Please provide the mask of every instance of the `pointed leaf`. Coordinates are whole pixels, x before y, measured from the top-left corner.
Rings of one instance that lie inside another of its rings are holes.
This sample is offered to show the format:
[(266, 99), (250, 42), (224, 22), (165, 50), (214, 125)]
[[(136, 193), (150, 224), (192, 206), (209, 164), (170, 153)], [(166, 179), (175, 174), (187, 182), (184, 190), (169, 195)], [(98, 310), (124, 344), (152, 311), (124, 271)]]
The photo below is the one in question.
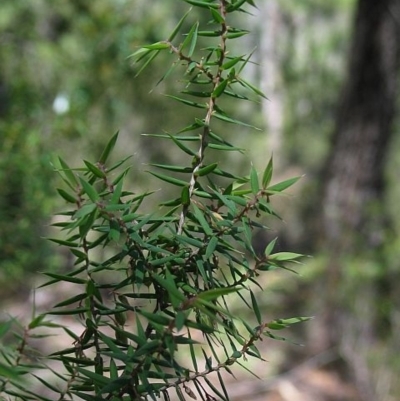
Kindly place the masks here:
[(256, 195), (259, 191), (258, 175), (256, 170), (255, 170), (254, 166), (251, 167), (250, 176), (250, 181), (251, 189), (253, 194)]
[(262, 185), (263, 189), (266, 189), (270, 183), (272, 177), (273, 171), (273, 160), (272, 155), (264, 171), (262, 181)]
[(104, 164), (105, 164), (108, 159), (109, 156), (113, 150), (115, 146), (116, 142), (118, 138), (119, 132), (117, 131), (111, 138), (107, 144), (101, 155), (99, 159), (99, 163)]
[(79, 177), (79, 180), (84, 191), (88, 196), (92, 202), (97, 202), (95, 201), (99, 200), (99, 195), (93, 186), (88, 182), (81, 177)]

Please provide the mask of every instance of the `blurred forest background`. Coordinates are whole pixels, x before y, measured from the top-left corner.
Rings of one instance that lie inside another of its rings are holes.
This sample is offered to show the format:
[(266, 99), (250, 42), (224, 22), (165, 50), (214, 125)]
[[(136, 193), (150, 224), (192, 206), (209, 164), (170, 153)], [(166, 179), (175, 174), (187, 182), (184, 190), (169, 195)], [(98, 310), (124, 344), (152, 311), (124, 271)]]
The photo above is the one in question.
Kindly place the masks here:
[[(261, 170), (272, 153), (277, 171), (276, 179), (305, 174), (289, 198), (282, 198), (276, 206), (284, 221), (265, 222), (272, 230), (258, 233), (254, 240), (259, 247), (278, 235), (281, 249), (313, 255), (296, 275), (281, 273), (268, 284), (264, 304), (266, 313), (275, 316), (310, 315), (316, 318), (290, 334), (305, 347), (285, 346), (275, 368), (276, 374), (294, 371), (298, 365), (316, 369), (298, 380), (274, 390), (274, 400), (398, 400), (400, 396), (398, 376), (400, 369), (400, 265), (400, 187), (397, 180), (400, 167), (399, 107), (400, 3), (396, 0), (261, 0), (251, 16), (245, 14), (236, 23), (250, 30), (252, 34), (231, 43), (239, 53), (247, 54), (254, 49), (254, 64), (247, 71), (249, 81), (260, 87), (270, 100), (257, 104), (242, 104), (235, 112), (238, 117), (262, 128), (260, 132), (232, 129), (233, 142), (246, 149), (246, 154)], [(188, 7), (178, 0), (105, 0), (88, 2), (84, 0), (5, 0), (0, 3), (0, 278), (2, 313), (14, 304), (27, 301), (41, 271), (69, 269), (71, 258), (43, 238), (51, 235), (52, 216), (61, 205), (56, 189), (60, 184), (51, 167), (52, 158), (59, 156), (76, 166), (81, 159), (94, 160), (112, 134), (120, 130), (118, 152), (121, 157), (132, 155), (132, 188), (155, 190), (161, 185), (148, 177), (146, 163), (173, 160), (180, 156), (144, 135), (176, 129), (187, 124), (193, 116), (162, 96), (175, 93), (182, 86), (172, 77), (155, 86), (165, 72), (165, 64), (160, 57), (140, 78), (134, 79), (137, 69), (127, 58), (139, 45), (165, 39)], [(257, 399), (249, 386), (246, 399)], [(197, 18), (205, 17), (192, 15), (187, 22), (188, 26)], [(233, 156), (224, 163), (236, 164)]]

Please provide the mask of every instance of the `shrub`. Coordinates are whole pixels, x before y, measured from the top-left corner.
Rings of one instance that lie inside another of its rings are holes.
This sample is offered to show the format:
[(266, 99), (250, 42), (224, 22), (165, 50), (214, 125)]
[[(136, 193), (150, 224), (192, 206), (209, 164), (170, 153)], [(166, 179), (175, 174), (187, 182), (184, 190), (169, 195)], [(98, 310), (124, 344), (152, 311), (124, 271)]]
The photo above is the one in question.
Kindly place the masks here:
[[(119, 400), (169, 399), (172, 391), (180, 399), (229, 400), (221, 371), (232, 373), (234, 365), (242, 365), (248, 356), (263, 359), (256, 345), (264, 337), (283, 339), (273, 333), (307, 318), (296, 318), (265, 321), (258, 305), (256, 291), (260, 286), (258, 276), (299, 260), (301, 255), (288, 252), (274, 253), (275, 240), (269, 243), (261, 256), (252, 247), (252, 230), (264, 227), (259, 221), (262, 215), (276, 216), (270, 200), (296, 182), (295, 178), (272, 185), (273, 163), (271, 158), (260, 177), (253, 165), (244, 177), (224, 169), (217, 161), (205, 161), (210, 148), (216, 160), (223, 160), (225, 152), (241, 152), (224, 133), (216, 132), (214, 122), (220, 120), (227, 124), (251, 125), (236, 119), (221, 107), (227, 97), (243, 102), (264, 94), (243, 78), (242, 73), (251, 56), (230, 55), (227, 43), (249, 32), (229, 25), (230, 16), (254, 5), (253, 0), (182, 0), (206, 12), (211, 21), (206, 31), (195, 22), (180, 43), (177, 38), (190, 12), (184, 15), (168, 39), (142, 47), (131, 56), (140, 66), (138, 74), (161, 52), (169, 52), (174, 60), (171, 68), (181, 68), (185, 87), (179, 95), (169, 96), (182, 107), (193, 107), (199, 110), (198, 118), (175, 133), (154, 135), (158, 141), (169, 140), (188, 156), (188, 166), (156, 164), (150, 174), (175, 188), (176, 198), (162, 202), (152, 213), (141, 213), (141, 207), (152, 193), (135, 193), (125, 187), (125, 180), (130, 167), (123, 168), (125, 159), (112, 164), (109, 160), (119, 134), (113, 136), (96, 162), (85, 161), (80, 168), (71, 168), (60, 158), (55, 165), (65, 185), (57, 191), (70, 206), (62, 215), (65, 220), (54, 224), (66, 233), (64, 239), (51, 239), (72, 252), (75, 258), (74, 270), (67, 273), (45, 273), (50, 279), (44, 286), (68, 281), (77, 289), (74, 295), (58, 303), (50, 312), (36, 316), (24, 330), (16, 349), (4, 348), (0, 371), (3, 375), (0, 386), (1, 392), (22, 399), (48, 399), (18, 382), (19, 377), (31, 372), (44, 387), (55, 394), (52, 399)], [(48, 357), (64, 366), (64, 371), (47, 367), (41, 363), (26, 363), (24, 357), (29, 338), (39, 327), (61, 327), (72, 340), (65, 347)], [(51, 315), (79, 317), (82, 333), (76, 333), (67, 327), (51, 321)], [(57, 385), (37, 373), (36, 368), (51, 369), (59, 381)], [(230, 306), (242, 301), (249, 311), (245, 316), (237, 316)], [(200, 37), (211, 39), (208, 47), (199, 51), (197, 44)], [(0, 332), (4, 334), (11, 328), (8, 322)], [(184, 351), (189, 358), (180, 358)]]

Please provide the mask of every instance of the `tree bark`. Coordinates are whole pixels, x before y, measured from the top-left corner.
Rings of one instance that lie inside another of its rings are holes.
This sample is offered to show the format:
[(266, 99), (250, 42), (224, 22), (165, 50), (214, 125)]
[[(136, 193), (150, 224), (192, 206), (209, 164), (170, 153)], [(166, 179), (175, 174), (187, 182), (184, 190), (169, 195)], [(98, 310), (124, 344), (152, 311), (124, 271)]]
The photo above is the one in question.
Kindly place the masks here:
[(357, 5), (347, 79), (342, 92), (337, 113), (336, 126), (332, 141), (331, 151), (324, 168), (319, 207), (317, 212), (319, 248), (328, 254), (328, 261), (321, 293), (323, 309), (320, 329), (316, 340), (317, 348), (339, 347), (341, 352), (352, 366), (355, 378), (364, 400), (374, 399), (375, 395), (368, 372), (366, 357), (359, 353), (367, 350), (374, 340), (374, 302), (373, 297), (377, 290), (373, 280), (352, 288), (354, 305), (346, 305), (349, 295), (341, 295), (345, 286), (343, 257), (363, 255), (382, 246), (385, 239), (385, 217), (382, 206), (385, 189), (384, 168), (392, 134), (392, 124), (395, 112), (398, 84), (400, 53), (400, 2), (396, 0), (359, 0)]
[(384, 176), (383, 172), (390, 138), (392, 134), (391, 127), (394, 115), (397, 92), (397, 80), (399, 61), (399, 11), (400, 5), (398, 0), (359, 0), (358, 5), (347, 81), (344, 88), (339, 106), (331, 152), (325, 168), (322, 209), (322, 238), (324, 242), (334, 243), (344, 250), (355, 246), (355, 231), (359, 232), (368, 246), (375, 246), (378, 239), (375, 232), (371, 231), (368, 207), (381, 200), (384, 193)]

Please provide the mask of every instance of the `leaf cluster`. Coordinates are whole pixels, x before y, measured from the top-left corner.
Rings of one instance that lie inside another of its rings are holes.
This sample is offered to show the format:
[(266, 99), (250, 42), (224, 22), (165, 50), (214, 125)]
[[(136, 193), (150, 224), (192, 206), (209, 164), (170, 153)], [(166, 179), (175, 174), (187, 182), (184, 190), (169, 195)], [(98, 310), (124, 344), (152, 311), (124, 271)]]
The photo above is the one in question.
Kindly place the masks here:
[[(238, 176), (220, 167), (217, 161), (206, 162), (207, 149), (215, 149), (222, 157), (225, 151), (241, 152), (223, 134), (215, 132), (213, 122), (218, 120), (237, 125), (252, 126), (247, 122), (238, 121), (223, 109), (223, 99), (227, 97), (245, 100), (253, 96), (265, 96), (240, 75), (252, 55), (230, 56), (227, 42), (246, 34), (246, 30), (231, 27), (228, 22), (231, 13), (244, 12), (247, 5), (255, 6), (252, 0), (184, 1), (209, 13), (211, 30), (202, 30), (196, 21), (180, 43), (177, 38), (190, 11), (184, 15), (167, 40), (143, 46), (132, 55), (134, 63), (141, 63), (139, 74), (164, 50), (174, 58), (171, 68), (183, 67), (184, 88), (179, 95), (170, 96), (171, 101), (178, 101), (180, 109), (191, 107), (199, 110), (199, 117), (175, 133), (156, 134), (157, 141), (170, 140), (189, 157), (188, 166), (154, 164), (151, 173), (165, 184), (176, 187), (177, 196), (163, 203), (152, 213), (141, 213), (142, 207), (151, 193), (134, 193), (123, 185), (131, 168), (124, 167), (126, 160), (110, 163), (111, 155), (119, 134), (113, 136), (96, 162), (85, 161), (80, 168), (71, 168), (61, 157), (53, 164), (65, 184), (57, 192), (71, 206), (60, 214), (65, 218), (54, 225), (66, 233), (63, 239), (51, 238), (53, 242), (68, 248), (75, 258), (74, 269), (67, 273), (45, 273), (49, 280), (43, 286), (66, 282), (76, 289), (74, 295), (60, 302), (47, 314), (34, 317), (26, 332), (42, 326), (58, 326), (50, 321), (50, 316), (74, 316), (81, 322), (83, 332), (75, 333), (65, 325), (60, 325), (70, 339), (70, 344), (49, 357), (63, 364), (66, 374), (53, 371), (62, 384), (57, 386), (41, 377), (37, 379), (62, 400), (76, 398), (87, 400), (155, 400), (159, 397), (169, 400), (173, 390), (179, 399), (228, 400), (229, 395), (220, 373), (224, 370), (233, 375), (232, 365), (240, 365), (248, 370), (244, 363), (248, 357), (263, 359), (257, 343), (263, 338), (284, 339), (272, 333), (308, 318), (265, 320), (258, 304), (256, 290), (261, 288), (259, 275), (278, 268), (288, 269), (288, 263), (298, 263), (302, 255), (288, 252), (274, 253), (275, 240), (269, 243), (262, 255), (256, 253), (252, 244), (252, 230), (265, 227), (259, 222), (261, 216), (277, 217), (270, 200), (295, 183), (299, 177), (271, 185), (273, 173), (272, 157), (260, 176), (252, 165), (247, 175)], [(11, 395), (16, 394), (23, 399), (32, 399), (30, 392), (13, 382), (14, 371), (9, 371), (2, 390)], [(199, 36), (219, 38), (219, 42), (200, 51), (197, 45)], [(248, 308), (248, 316), (237, 316), (231, 306), (241, 302)], [(18, 365), (15, 359), (7, 358), (4, 367)], [(182, 352), (189, 356), (186, 361), (181, 358)], [(37, 399), (47, 400), (38, 394)], [(168, 76), (170, 68), (161, 80)]]

